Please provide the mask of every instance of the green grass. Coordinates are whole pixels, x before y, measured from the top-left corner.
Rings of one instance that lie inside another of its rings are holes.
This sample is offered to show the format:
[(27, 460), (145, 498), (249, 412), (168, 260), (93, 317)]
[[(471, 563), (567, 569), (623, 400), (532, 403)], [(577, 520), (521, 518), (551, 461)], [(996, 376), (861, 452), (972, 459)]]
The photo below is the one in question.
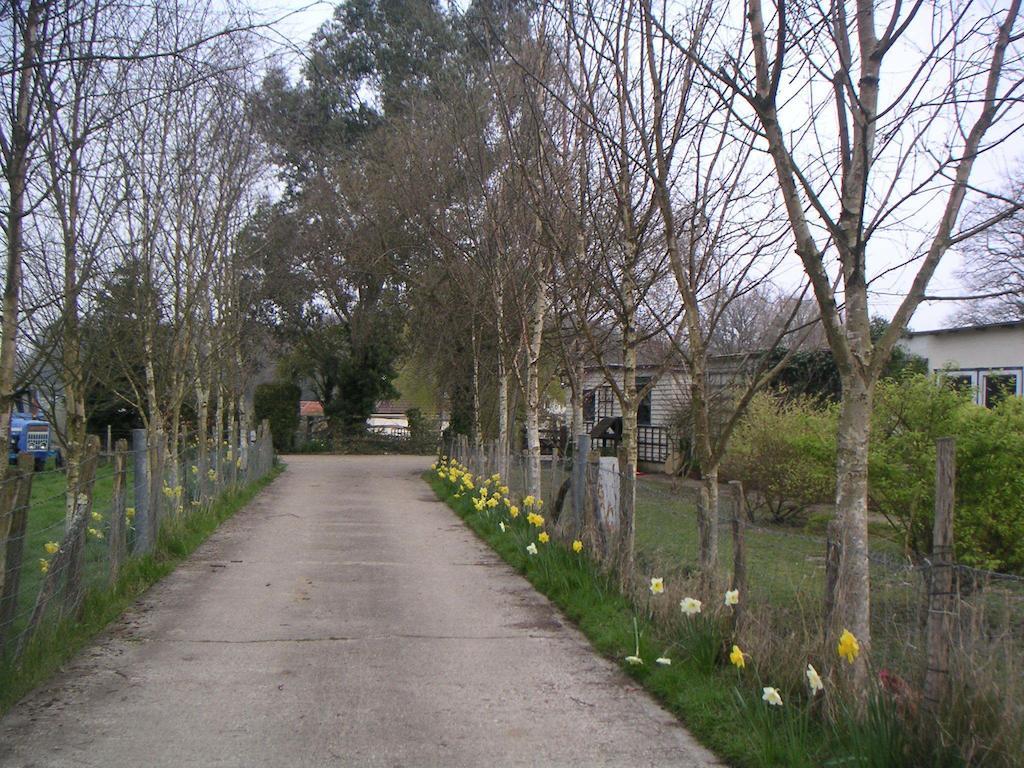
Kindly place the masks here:
[[(17, 665), (0, 665), (0, 715), (34, 687), (46, 679), (120, 615), (147, 589), (169, 573), (190, 554), (223, 522), (244, 506), (282, 471), (280, 465), (261, 479), (241, 488), (227, 491), (208, 507), (167, 520), (162, 527), (153, 553), (128, 559), (113, 587), (107, 584), (105, 544), (94, 539), (87, 551), (87, 589), (81, 621), (53, 621), (43, 624), (25, 650)], [(38, 560), (35, 554), (54, 532), (53, 519), (63, 526), (63, 501), (56, 498), (59, 493), (62, 499), (63, 477), (36, 477), (33, 487), (33, 507), (30, 520), (29, 547), (26, 551), (26, 562), (31, 566)], [(97, 509), (100, 501), (109, 506), (112, 481), (104, 478), (102, 471), (98, 475), (96, 491)], [(40, 577), (39, 568), (27, 567), (24, 578), (38, 590)], [(20, 592), (34, 600), (36, 592), (26, 583)]]
[[(769, 720), (763, 728), (753, 729), (737, 720), (741, 704), (759, 711), (764, 708), (748, 680), (742, 680), (733, 668), (723, 668), (717, 659), (711, 669), (703, 654), (685, 653), (679, 638), (639, 616), (640, 654), (647, 662), (642, 666), (630, 666), (622, 660), (635, 651), (633, 622), (639, 611), (618, 589), (615, 577), (602, 571), (589, 559), (553, 542), (542, 546), (537, 556), (527, 555), (526, 545), (535, 539), (521, 516), (503, 533), (499, 530), (497, 513), (481, 513), (474, 511), (468, 494), (455, 499), (433, 472), (424, 476), (441, 499), (447, 502), (472, 530), (563, 611), (582, 630), (597, 651), (620, 664), (624, 671), (642, 684), (685, 723), (702, 743), (735, 766), (793, 765), (794, 750), (804, 758), (817, 759), (828, 754), (829, 736), (821, 723), (809, 722), (799, 743), (778, 751), (778, 758), (765, 763), (764, 738), (780, 732), (771, 719), (787, 723), (786, 717), (776, 712), (761, 713)], [(672, 666), (662, 667), (652, 663), (669, 646), (675, 647)], [(696, 644), (707, 640), (699, 635), (693, 639)]]
[[(16, 613), (18, 617), (12, 630), (13, 635), (21, 632), (38, 593), (43, 577), (39, 564), (39, 559), (48, 558), (43, 546), (50, 541), (60, 542), (64, 534), (65, 518), (65, 477), (62, 471), (49, 470), (34, 474), (28, 516), (23, 566)], [(104, 538), (87, 537), (83, 583), (86, 589), (95, 589), (106, 585), (108, 578), (108, 543), (107, 536), (113, 492), (113, 468), (109, 463), (98, 467), (94, 488), (93, 509), (103, 515), (103, 522), (91, 524), (104, 533)], [(126, 506), (133, 506), (133, 473), (128, 469)]]
[[(682, 719), (701, 742), (735, 766), (866, 766), (884, 768), (919, 766), (1019, 766), (1024, 734), (1016, 726), (1019, 683), (1012, 629), (1021, 606), (1006, 601), (997, 633), (958, 659), (989, 666), (954, 679), (954, 692), (937, 725), (925, 708), (911, 706), (875, 681), (869, 687), (866, 703), (853, 704), (827, 674), (825, 696), (810, 697), (804, 673), (808, 659), (825, 672), (836, 663), (833, 651), (820, 647), (824, 540), (797, 527), (748, 527), (746, 537), (749, 584), (744, 599), (748, 624), (736, 641), (728, 610), (712, 604), (696, 619), (683, 619), (672, 602), (652, 603), (643, 589), (630, 600), (617, 589), (618, 581), (560, 544), (540, 545), (538, 556), (528, 556), (525, 548), (535, 534), (520, 518), (510, 524), (506, 513), (475, 511), (469, 493), (456, 495), (449, 484), (430, 472), (424, 478), (468, 525), (580, 626), (597, 650), (616, 661)], [(649, 576), (663, 576), (679, 594), (696, 594), (697, 529), (694, 509), (679, 492), (652, 478), (641, 478), (638, 487), (635, 572), (643, 583)], [(873, 563), (873, 646), (869, 664), (873, 670), (923, 671), (920, 576), (906, 569)], [(721, 573), (731, 572), (732, 549), (728, 525), (720, 529)], [(728, 650), (737, 640), (749, 657), (742, 673), (728, 665)], [(760, 699), (763, 685), (779, 687), (786, 705), (770, 708)], [(639, 617), (641, 667), (626, 665), (623, 658), (634, 653), (633, 617)], [(973, 603), (1007, 600), (1006, 589), (989, 586)], [(545, 511), (550, 515), (557, 483), (545, 477)], [(521, 479), (515, 472), (508, 482), (514, 499), (523, 496)], [(653, 659), (667, 650), (674, 663), (669, 667), (654, 666)], [(882, 539), (874, 549), (896, 555), (895, 544)], [(911, 703), (916, 677), (906, 675), (911, 685)], [(497, 523), (503, 520), (509, 530), (501, 532)]]

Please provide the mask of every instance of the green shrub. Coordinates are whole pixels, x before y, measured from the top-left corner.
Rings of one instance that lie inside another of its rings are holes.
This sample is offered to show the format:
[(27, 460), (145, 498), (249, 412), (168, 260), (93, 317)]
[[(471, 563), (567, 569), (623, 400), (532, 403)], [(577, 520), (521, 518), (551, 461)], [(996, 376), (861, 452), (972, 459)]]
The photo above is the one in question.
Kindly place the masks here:
[(741, 480), (747, 492), (751, 516), (764, 512), (777, 522), (797, 516), (813, 504), (827, 502), (834, 496), (835, 478), (837, 410), (834, 406), (820, 404), (810, 397), (798, 396), (785, 399), (770, 393), (760, 393), (751, 403), (746, 415), (733, 434), (721, 473), (728, 478)]
[(290, 382), (274, 382), (257, 385), (254, 396), (254, 409), (257, 421), (269, 418), (275, 450), (286, 451), (292, 449), (299, 418), (301, 388)]
[(1018, 573), (1024, 572), (1024, 400), (1010, 396), (991, 409), (970, 405), (961, 412), (956, 432), (957, 444), (957, 466), (955, 526), (955, 541), (958, 560), (972, 566), (1000, 571)]
[(935, 443), (938, 438), (955, 434), (958, 416), (968, 405), (967, 395), (937, 384), (930, 376), (911, 375), (895, 380), (882, 380), (877, 385), (874, 404), (869, 461), (869, 498), (872, 509), (884, 516), (898, 535), (906, 553), (915, 560), (929, 553), (932, 533), (935, 473)]
[(872, 508), (883, 514), (901, 537), (908, 556), (917, 561), (931, 553), (935, 473), (935, 443), (939, 437), (952, 436), (956, 441), (957, 471), (956, 477), (955, 542), (959, 562), (993, 570), (1018, 572), (1024, 568), (1024, 401), (1008, 397), (991, 410), (973, 404), (968, 393), (958, 392), (925, 376), (917, 375), (879, 383), (876, 394), (869, 471), (869, 491)]

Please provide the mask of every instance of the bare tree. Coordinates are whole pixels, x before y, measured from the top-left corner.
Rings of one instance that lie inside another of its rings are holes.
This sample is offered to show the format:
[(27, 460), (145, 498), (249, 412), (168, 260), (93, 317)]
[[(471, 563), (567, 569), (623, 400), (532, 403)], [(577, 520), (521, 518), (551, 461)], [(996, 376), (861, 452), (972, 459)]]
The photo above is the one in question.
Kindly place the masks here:
[[(994, 192), (978, 192), (971, 181), (979, 156), (1001, 147), (1021, 126), (1018, 104), (1021, 85), (1018, 0), (995, 12), (975, 2), (894, 4), (883, 8), (870, 0), (813, 6), (781, 0), (767, 5), (760, 0), (747, 0), (742, 24), (734, 24), (733, 10), (723, 4), (715, 14), (738, 33), (721, 36), (712, 54), (690, 39), (678, 43), (712, 79), (738, 117), (754, 128), (777, 177), (796, 250), (811, 283), (843, 388), (838, 443), (836, 521), (841, 550), (828, 635), (833, 642), (844, 628), (854, 632), (864, 651), (852, 668), (854, 681), (863, 691), (870, 645), (870, 585), (867, 520), (867, 457), (874, 386), (946, 251), (1013, 213), (1019, 205)], [(873, 284), (898, 269), (913, 276), (886, 332), (874, 343), (869, 332)], [(970, 192), (1005, 203), (985, 221), (958, 227), (963, 202)]]
[[(957, 274), (967, 290), (957, 299), (969, 302), (957, 315), (960, 323), (975, 324), (1024, 320), (1024, 212), (1019, 210), (987, 228), (977, 236), (964, 242), (962, 246), (963, 262)], [(982, 223), (1003, 213), (1006, 203), (1002, 200), (977, 203), (969, 215), (968, 222)], [(1015, 179), (1004, 197), (1024, 206), (1024, 184)]]

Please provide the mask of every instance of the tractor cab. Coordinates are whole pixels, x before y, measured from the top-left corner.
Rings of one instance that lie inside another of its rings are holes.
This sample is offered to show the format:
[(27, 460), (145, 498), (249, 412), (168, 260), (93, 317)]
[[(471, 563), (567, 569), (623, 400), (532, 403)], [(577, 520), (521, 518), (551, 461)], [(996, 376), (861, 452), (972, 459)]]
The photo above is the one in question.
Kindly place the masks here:
[(9, 463), (15, 463), (20, 452), (33, 453), (36, 471), (41, 471), (50, 457), (56, 457), (59, 465), (59, 451), (53, 448), (53, 437), (51, 426), (38, 403), (32, 395), (31, 390), (23, 389), (15, 393), (15, 401), (10, 416), (9, 439)]

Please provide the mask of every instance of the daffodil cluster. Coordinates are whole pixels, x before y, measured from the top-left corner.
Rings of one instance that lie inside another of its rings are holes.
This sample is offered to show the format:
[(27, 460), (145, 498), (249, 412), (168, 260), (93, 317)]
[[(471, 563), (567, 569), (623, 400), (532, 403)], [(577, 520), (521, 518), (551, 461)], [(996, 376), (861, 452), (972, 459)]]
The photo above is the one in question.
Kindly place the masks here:
[[(546, 521), (540, 512), (544, 501), (532, 495), (524, 496), (517, 504), (511, 495), (511, 490), (498, 472), (488, 476), (474, 476), (470, 469), (453, 458), (441, 457), (439, 461), (431, 465), (431, 472), (444, 483), (454, 499), (468, 498), (475, 512), (489, 516), (498, 516), (497, 527), (498, 532), (512, 534), (520, 537), (526, 554), (531, 557), (539, 555), (541, 551), (540, 545), (548, 545), (551, 541), (551, 534), (545, 529)], [(572, 545), (573, 551), (578, 554), (583, 550), (583, 543), (577, 540)], [(525, 520), (519, 516), (521, 508), (526, 510)]]

